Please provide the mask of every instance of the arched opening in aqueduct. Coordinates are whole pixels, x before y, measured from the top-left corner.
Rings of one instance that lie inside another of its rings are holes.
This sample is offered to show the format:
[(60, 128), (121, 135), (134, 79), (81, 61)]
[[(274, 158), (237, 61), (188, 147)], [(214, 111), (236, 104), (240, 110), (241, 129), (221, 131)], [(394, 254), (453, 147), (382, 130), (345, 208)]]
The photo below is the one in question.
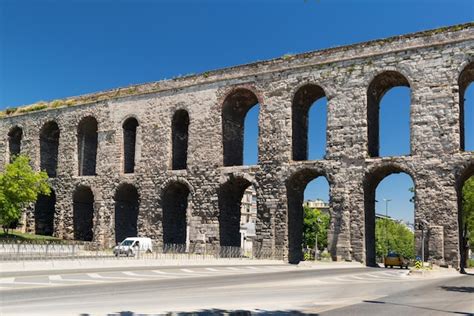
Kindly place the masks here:
[(187, 242), (187, 213), (190, 191), (187, 185), (183, 183), (175, 181), (167, 185), (162, 194), (162, 203), (163, 215), (162, 219), (163, 231), (163, 243), (166, 245), (185, 245)]
[(246, 190), (253, 184), (250, 181), (241, 177), (231, 177), (228, 181), (221, 185), (218, 190), (218, 199), (219, 213), (218, 217), (219, 223), (220, 246), (241, 247), (242, 243), (240, 230), (241, 226), (241, 219), (242, 199)]
[[(239, 88), (234, 91), (225, 98), (222, 109), (222, 129), (224, 161), (224, 166), (236, 166), (244, 164), (244, 132), (248, 132), (250, 128), (245, 126), (245, 119), (250, 110), (255, 107), (259, 111), (258, 97), (251, 91), (243, 88)], [(258, 156), (258, 136), (254, 148), (257, 147), (254, 149)], [(256, 134), (258, 135), (258, 122), (256, 125)]]
[(474, 80), (474, 62), (472, 62), (464, 68), (459, 77), (458, 83), (459, 87), (460, 125), (460, 142), (461, 150), (474, 151), (474, 85), (472, 84)]
[[(400, 152), (403, 154), (410, 154), (410, 124), (406, 125), (406, 122), (410, 122), (410, 105), (397, 104), (395, 109), (385, 108), (381, 109), (381, 103), (389, 90), (392, 92), (398, 92), (402, 91), (402, 100), (403, 98), (403, 89), (400, 87), (406, 87), (405, 94), (407, 94), (410, 87), (408, 80), (401, 74), (395, 71), (386, 71), (377, 75), (371, 82), (367, 91), (367, 113), (368, 135), (368, 150), (370, 157), (380, 157), (382, 152), (392, 156), (394, 152), (397, 152), (395, 155), (400, 155), (394, 148), (391, 140), (397, 138), (397, 142), (400, 142), (400, 129), (402, 129), (403, 135), (408, 134), (407, 139), (404, 143), (408, 143), (408, 148), (407, 152)], [(395, 116), (399, 124), (396, 126), (390, 126), (387, 130), (385, 125), (394, 120)], [(381, 123), (384, 123), (383, 130), (388, 132), (383, 134), (383, 139), (381, 139)], [(403, 126), (408, 130), (403, 133)], [(397, 129), (397, 133), (392, 132)], [(401, 119), (400, 115), (404, 116)], [(395, 87), (397, 91), (393, 90)], [(384, 140), (383, 144), (381, 140)]]
[(78, 132), (77, 136), (78, 144), (78, 170), (79, 176), (85, 176), (96, 175), (96, 163), (98, 140), (98, 127), (97, 120), (94, 118), (89, 116), (81, 120), (78, 126)]
[(54, 232), (54, 221), (56, 200), (56, 196), (54, 190), (51, 190), (50, 196), (43, 195), (39, 195), (37, 200), (35, 204), (34, 212), (35, 226), (35, 234), (41, 235), (52, 236)]
[(115, 203), (115, 241), (120, 242), (128, 237), (136, 237), (138, 232), (137, 226), (139, 207), (139, 195), (135, 186), (126, 183), (120, 185), (117, 189), (114, 197)]
[[(288, 242), (288, 259), (290, 263), (297, 263), (303, 260), (303, 253), (304, 213), (304, 208), (303, 206), (305, 191), (309, 183), (320, 178), (321, 177), (325, 179), (328, 187), (329, 187), (329, 182), (324, 174), (320, 171), (312, 169), (304, 169), (299, 171), (290, 177), (286, 184), (288, 209), (287, 218)], [(324, 192), (317, 192), (321, 195), (325, 195)]]
[(123, 134), (123, 173), (134, 173), (135, 168), (136, 152), (136, 148), (137, 128), (139, 125), (137, 120), (133, 117), (128, 119), (122, 124)]
[[(459, 178), (457, 182), (458, 206), (459, 239), (460, 259), (460, 266), (465, 268), (466, 266), (467, 268), (468, 252), (469, 247), (467, 243), (472, 242), (471, 237), (473, 233), (469, 234), (469, 228), (472, 229), (472, 227), (468, 227), (468, 222), (469, 220), (467, 216), (468, 207), (474, 207), (473, 205), (467, 204), (463, 197), (463, 190), (467, 189), (466, 185), (469, 185), (472, 191), (474, 188), (474, 164), (471, 164), (463, 171)], [(473, 192), (468, 195), (472, 199)], [(470, 212), (474, 212), (472, 208)]]
[[(319, 86), (312, 84), (308, 84), (299, 88), (295, 94), (292, 105), (292, 153), (293, 160), (298, 161), (313, 159), (323, 159), (326, 151), (327, 107), (327, 99), (324, 90)], [(314, 116), (314, 121), (309, 120)]]
[(11, 128), (8, 134), (9, 153), (9, 157), (10, 161), (11, 161), (13, 157), (19, 155), (21, 151), (21, 143), (23, 135), (23, 132), (21, 128), (17, 126), (13, 126), (15, 127)]
[(176, 170), (185, 169), (187, 168), (187, 162), (188, 140), (189, 117), (188, 112), (182, 109), (175, 112), (173, 116), (172, 123), (172, 169)]
[[(377, 262), (376, 237), (376, 203), (378, 202), (380, 206), (379, 209), (385, 210), (386, 204), (387, 202), (383, 200), (384, 198), (388, 199), (390, 197), (377, 196), (377, 190), (381, 182), (389, 178), (394, 174), (403, 174), (410, 177), (412, 185), (411, 187), (416, 193), (416, 188), (412, 176), (400, 167), (393, 165), (387, 165), (375, 169), (365, 176), (364, 187), (365, 231), (366, 264), (369, 266), (376, 266)], [(416, 216), (416, 196), (413, 196), (414, 212)], [(392, 209), (391, 214), (386, 214), (393, 217), (394, 212), (399, 212)], [(399, 189), (408, 191), (410, 187), (397, 188)], [(394, 249), (385, 249), (389, 246), (385, 244), (385, 247), (382, 247), (385, 251)], [(387, 236), (381, 236), (383, 242)], [(382, 234), (386, 233), (382, 228)], [(397, 242), (401, 242), (398, 239)], [(383, 216), (384, 214), (379, 214)]]
[(398, 253), (406, 258), (414, 259), (415, 251), (414, 202), (414, 184), (411, 177), (407, 173), (402, 172), (388, 175), (381, 180), (377, 186), (375, 199), (376, 203), (375, 208), (376, 216), (375, 231), (376, 255), (379, 263), (381, 262), (384, 255), (391, 251)]
[(73, 197), (73, 217), (74, 235), (74, 239), (78, 240), (87, 241), (93, 241), (93, 228), (94, 206), (94, 197), (93, 193), (89, 187), (85, 186), (78, 186), (74, 192)]
[(59, 143), (60, 131), (57, 123), (53, 121), (50, 121), (44, 124), (40, 132), (40, 169), (45, 171), (49, 177), (56, 177), (57, 173), (58, 157)]

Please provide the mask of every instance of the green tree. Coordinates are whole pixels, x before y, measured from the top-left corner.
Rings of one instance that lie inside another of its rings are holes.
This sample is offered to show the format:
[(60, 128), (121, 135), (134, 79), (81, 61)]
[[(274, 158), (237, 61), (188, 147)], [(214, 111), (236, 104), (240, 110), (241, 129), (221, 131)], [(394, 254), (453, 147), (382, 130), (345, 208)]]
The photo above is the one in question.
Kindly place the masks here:
[(389, 251), (393, 251), (407, 258), (413, 259), (415, 255), (414, 233), (403, 224), (393, 220), (387, 219), (377, 219), (376, 222), (375, 234), (376, 240), (376, 254), (378, 258), (384, 257)]
[(304, 233), (303, 241), (304, 245), (314, 249), (315, 244), (316, 234), (317, 234), (318, 245), (318, 249), (321, 250), (328, 247), (328, 243), (327, 239), (327, 234), (329, 226), (329, 214), (322, 213), (319, 209), (312, 209), (304, 206), (304, 212), (303, 235)]
[(30, 160), (27, 156), (19, 155), (13, 159), (13, 161), (5, 166), (4, 172), (0, 173), (0, 224), (6, 234), (12, 224), (18, 221), (24, 208), (29, 204), (35, 202), (39, 194), (49, 195), (51, 190), (47, 182), (48, 177), (45, 172), (35, 172), (29, 164)]
[(469, 247), (474, 250), (474, 176), (471, 176), (465, 183), (462, 189), (462, 215), (461, 213), (462, 221), (462, 236), (469, 238)]

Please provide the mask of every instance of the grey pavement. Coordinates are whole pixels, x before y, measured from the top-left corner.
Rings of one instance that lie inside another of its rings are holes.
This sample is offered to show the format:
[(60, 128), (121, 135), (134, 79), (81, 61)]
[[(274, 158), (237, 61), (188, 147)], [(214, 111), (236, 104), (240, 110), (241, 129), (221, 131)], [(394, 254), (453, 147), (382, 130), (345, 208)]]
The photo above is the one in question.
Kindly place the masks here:
[[(202, 259), (189, 259), (178, 256), (174, 259), (172, 255), (167, 259), (142, 259), (122, 257), (116, 258), (91, 258), (68, 260), (69, 259), (44, 260), (0, 261), (0, 276), (7, 276), (12, 274), (21, 275), (24, 273), (40, 272), (48, 272), (53, 270), (66, 271), (91, 270), (115, 268), (117, 269), (140, 268), (163, 267), (188, 266), (203, 266), (256, 265), (287, 265), (287, 263), (281, 260), (257, 260), (242, 258), (222, 258), (214, 259), (210, 258)], [(307, 265), (323, 268), (327, 267), (334, 268), (363, 267), (362, 264), (355, 262), (317, 262)]]
[[(67, 271), (63, 274), (51, 273), (38, 274), (1, 278), (2, 282), (0, 291), (2, 310), (2, 315), (140, 315), (151, 315), (169, 312), (182, 313), (200, 312), (204, 314), (224, 314), (228, 311), (240, 310), (245, 315), (252, 313), (263, 314), (293, 314), (331, 312), (336, 313), (342, 309), (341, 315), (351, 314), (342, 308), (358, 307), (360, 303), (378, 300), (423, 288), (422, 294), (433, 286), (438, 287), (457, 278), (463, 281), (455, 286), (461, 286), (462, 282), (467, 282), (471, 276), (460, 276), (456, 274), (445, 274), (437, 277), (423, 278), (407, 276), (408, 270), (356, 267), (332, 268), (330, 264), (310, 266), (272, 265), (212, 266), (168, 267), (146, 269), (140, 268), (120, 271), (114, 268), (104, 269), (97, 272), (81, 272)], [(445, 290), (444, 297), (462, 303), (449, 309), (466, 313), (465, 296), (470, 293)], [(396, 304), (386, 307), (392, 309)], [(429, 297), (425, 303), (429, 305)]]
[(346, 315), (386, 315), (384, 316), (396, 315), (474, 315), (474, 275), (465, 275), (439, 280), (435, 283), (431, 283), (406, 291), (401, 291), (395, 294), (369, 300), (365, 300), (358, 304), (330, 311), (322, 314), (327, 316)]

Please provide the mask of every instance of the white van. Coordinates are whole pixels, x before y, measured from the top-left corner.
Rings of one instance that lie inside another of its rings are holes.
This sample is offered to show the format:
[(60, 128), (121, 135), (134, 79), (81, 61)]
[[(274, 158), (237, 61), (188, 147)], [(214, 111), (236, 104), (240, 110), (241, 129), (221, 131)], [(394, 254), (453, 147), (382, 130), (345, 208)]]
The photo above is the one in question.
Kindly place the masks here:
[(135, 256), (139, 252), (153, 252), (152, 240), (150, 238), (136, 237), (128, 237), (119, 244), (113, 248), (113, 252), (115, 256), (119, 256), (119, 255), (123, 254), (127, 256)]

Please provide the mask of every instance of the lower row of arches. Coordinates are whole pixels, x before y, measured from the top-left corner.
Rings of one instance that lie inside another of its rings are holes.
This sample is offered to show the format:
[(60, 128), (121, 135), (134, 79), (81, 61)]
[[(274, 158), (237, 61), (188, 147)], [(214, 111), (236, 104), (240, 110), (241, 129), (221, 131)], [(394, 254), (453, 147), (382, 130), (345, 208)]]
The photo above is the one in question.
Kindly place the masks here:
[[(164, 189), (162, 202), (163, 204), (163, 213), (164, 243), (183, 244), (186, 242), (186, 213), (188, 206), (189, 189), (185, 184), (178, 182), (173, 182)], [(134, 185), (125, 183), (119, 186), (116, 191), (114, 197), (115, 204), (114, 209), (114, 229), (116, 242), (121, 241), (127, 237), (138, 235), (138, 218), (140, 201), (140, 197), (137, 189)], [(89, 186), (79, 185), (73, 193), (72, 203), (73, 215), (73, 239), (83, 241), (92, 241), (94, 236), (94, 218), (96, 206), (93, 192)], [(55, 230), (54, 227), (56, 208), (56, 195), (53, 189), (49, 196), (43, 195), (39, 195), (34, 208), (35, 234), (52, 236)]]
[[(287, 201), (288, 255), (289, 262), (298, 262), (303, 259), (304, 235), (304, 204), (310, 195), (306, 194), (311, 182), (323, 179), (327, 192), (319, 192), (320, 197), (331, 196), (329, 183), (325, 174), (313, 169), (305, 169), (299, 171), (289, 178), (286, 184)], [(232, 177), (217, 189), (219, 214), (219, 238), (221, 246), (242, 247), (241, 227), (244, 223), (243, 216), (243, 201), (246, 191), (254, 185), (251, 180), (241, 177)], [(163, 244), (186, 244), (188, 240), (188, 210), (190, 206), (191, 191), (189, 185), (180, 181), (170, 182), (164, 189), (161, 196)], [(376, 262), (375, 236), (376, 202), (382, 202), (383, 197), (388, 204), (386, 196), (377, 196), (379, 186), (385, 179), (394, 174), (401, 173), (411, 180), (412, 195), (416, 192), (415, 184), (411, 175), (401, 168), (394, 166), (385, 166), (378, 169), (365, 178), (363, 188), (365, 216), (365, 234), (366, 263), (373, 266)], [(115, 241), (118, 242), (127, 237), (138, 235), (138, 218), (140, 202), (140, 196), (137, 189), (134, 185), (125, 183), (120, 185), (115, 192), (114, 221)], [(79, 185), (73, 193), (73, 216), (74, 240), (92, 241), (94, 237), (94, 219), (95, 209), (94, 194), (88, 186)], [(54, 224), (56, 197), (54, 190), (50, 196), (40, 196), (35, 206), (35, 230), (37, 234), (52, 235), (54, 231)], [(474, 168), (470, 167), (464, 172), (456, 188), (458, 198), (464, 184), (467, 180), (474, 176)], [(414, 213), (416, 213), (416, 198), (414, 194), (410, 201), (413, 205), (411, 209), (411, 224), (414, 231)], [(378, 212), (382, 208), (389, 205), (380, 203)], [(331, 219), (332, 225), (337, 226), (336, 219)], [(462, 212), (462, 203), (460, 198), (459, 211)], [(461, 234), (463, 223), (459, 222)], [(334, 245), (337, 241), (333, 240), (329, 242)], [(333, 200), (332, 206), (339, 204)]]

